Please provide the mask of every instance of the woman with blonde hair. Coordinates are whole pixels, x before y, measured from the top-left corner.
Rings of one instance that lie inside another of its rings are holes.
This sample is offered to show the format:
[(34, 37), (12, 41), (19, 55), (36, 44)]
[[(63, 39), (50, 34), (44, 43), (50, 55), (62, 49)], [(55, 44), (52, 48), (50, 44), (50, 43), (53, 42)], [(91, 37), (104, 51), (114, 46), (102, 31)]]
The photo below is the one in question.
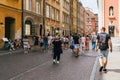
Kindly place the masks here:
[(61, 53), (63, 52), (62, 49), (62, 42), (58, 36), (56, 36), (53, 41), (52, 43), (53, 45), (53, 54), (54, 52), (53, 57), (53, 63), (55, 63), (59, 64), (60, 58)]

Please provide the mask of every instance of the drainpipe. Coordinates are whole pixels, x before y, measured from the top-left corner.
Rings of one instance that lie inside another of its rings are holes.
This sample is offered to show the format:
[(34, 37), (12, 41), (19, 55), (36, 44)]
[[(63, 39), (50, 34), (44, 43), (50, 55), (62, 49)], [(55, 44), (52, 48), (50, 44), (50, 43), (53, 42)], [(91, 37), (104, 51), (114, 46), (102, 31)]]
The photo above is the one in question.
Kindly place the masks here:
[(46, 0), (43, 0), (43, 21), (44, 33), (43, 33), (45, 36), (46, 31), (45, 28), (46, 30), (45, 25), (46, 11)]

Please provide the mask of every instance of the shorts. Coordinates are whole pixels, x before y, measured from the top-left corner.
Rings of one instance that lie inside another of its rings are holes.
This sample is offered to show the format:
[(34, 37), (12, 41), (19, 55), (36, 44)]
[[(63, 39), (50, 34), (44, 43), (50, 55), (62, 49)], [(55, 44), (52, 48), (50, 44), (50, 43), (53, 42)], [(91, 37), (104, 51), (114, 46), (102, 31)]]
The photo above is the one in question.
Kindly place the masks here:
[(44, 42), (44, 47), (48, 47), (48, 43), (46, 42)]
[(99, 49), (98, 52), (98, 56), (99, 58), (108, 59), (108, 57), (109, 49), (105, 50), (103, 50), (103, 51)]
[(74, 48), (76, 49), (79, 48), (79, 44), (74, 44)]

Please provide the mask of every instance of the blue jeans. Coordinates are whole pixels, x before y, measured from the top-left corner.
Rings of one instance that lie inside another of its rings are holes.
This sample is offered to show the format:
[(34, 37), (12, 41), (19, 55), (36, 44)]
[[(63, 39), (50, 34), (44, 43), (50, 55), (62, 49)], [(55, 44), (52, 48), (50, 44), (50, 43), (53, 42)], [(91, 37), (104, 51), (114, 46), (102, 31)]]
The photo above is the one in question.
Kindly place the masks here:
[(96, 43), (97, 42), (92, 42), (92, 49), (95, 49)]

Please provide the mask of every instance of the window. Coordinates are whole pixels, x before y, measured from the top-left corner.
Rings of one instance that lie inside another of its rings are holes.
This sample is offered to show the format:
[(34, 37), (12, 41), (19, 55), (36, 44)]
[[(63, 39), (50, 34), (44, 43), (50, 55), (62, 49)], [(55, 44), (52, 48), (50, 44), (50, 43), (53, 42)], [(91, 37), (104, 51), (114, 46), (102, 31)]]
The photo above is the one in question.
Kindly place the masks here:
[(69, 11), (69, 2), (68, 2), (65, 0), (63, 2), (63, 8), (64, 8)]
[(30, 35), (31, 31), (30, 33), (31, 29), (30, 31), (30, 25), (28, 24), (26, 24), (25, 29), (25, 35)]
[(26, 0), (26, 10), (27, 10), (31, 11), (32, 9), (32, 0)]
[(51, 9), (51, 19), (53, 19), (54, 21), (55, 17), (55, 10), (52, 6)]
[(56, 10), (56, 21), (59, 21), (59, 12), (60, 11)]
[(50, 6), (48, 5), (46, 5), (46, 17), (48, 17), (49, 19), (50, 15)]
[(89, 13), (85, 14), (88, 16), (89, 16)]
[(113, 6), (110, 6), (109, 9), (109, 16), (113, 16), (114, 14), (114, 10)]
[(38, 2), (36, 2), (36, 13), (39, 14), (40, 14), (40, 3)]
[(61, 2), (58, 0), (56, 0), (56, 2)]

